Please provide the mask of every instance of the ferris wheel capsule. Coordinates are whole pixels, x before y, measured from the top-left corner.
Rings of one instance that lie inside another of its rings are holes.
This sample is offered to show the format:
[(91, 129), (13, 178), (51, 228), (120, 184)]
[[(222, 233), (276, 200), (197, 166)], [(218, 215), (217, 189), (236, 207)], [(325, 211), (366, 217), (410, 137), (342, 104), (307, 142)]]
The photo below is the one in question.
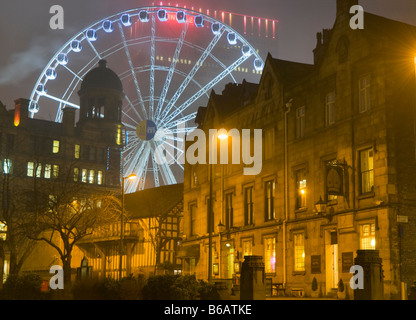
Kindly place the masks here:
[(36, 89), (36, 91), (39, 95), (43, 96), (46, 95), (47, 91), (44, 85), (43, 84), (39, 84)]
[(57, 62), (61, 65), (67, 65), (68, 63), (68, 58), (66, 54), (62, 53), (60, 53), (57, 58)]
[(212, 33), (215, 35), (221, 34), (220, 33), (221, 31), (221, 27), (220, 23), (213, 23), (211, 26)]
[(39, 111), (39, 106), (35, 101), (31, 101), (28, 108), (29, 112), (34, 113), (38, 113)]
[(131, 26), (132, 24), (131, 18), (129, 14), (123, 14), (120, 19), (121, 23), (126, 27)]
[(199, 16), (196, 16), (194, 20), (196, 27), (203, 27), (204, 25), (204, 20), (202, 16), (201, 15), (197, 15)]
[(227, 39), (229, 44), (232, 45), (236, 45), (237, 43), (237, 37), (235, 33), (234, 32), (230, 32), (229, 34), (228, 32)]
[(148, 22), (149, 20), (149, 15), (147, 11), (143, 10), (139, 12), (139, 20), (142, 22)]
[(256, 71), (262, 71), (264, 67), (264, 64), (262, 60), (257, 58), (257, 59), (254, 60), (254, 67)]
[(182, 23), (186, 22), (186, 15), (184, 11), (178, 11), (176, 15), (176, 16), (178, 23)]
[(158, 19), (162, 22), (167, 21), (167, 14), (166, 10), (162, 9), (161, 9), (160, 10), (159, 9), (157, 13)]
[(57, 76), (57, 74), (55, 70), (56, 69), (50, 68), (45, 72), (46, 79), (47, 78), (49, 80), (55, 80)]
[(97, 35), (96, 30), (92, 29), (89, 29), (88, 31), (87, 29), (86, 36), (89, 41), (96, 41), (97, 39)]
[(72, 51), (76, 52), (80, 52), (82, 50), (82, 46), (80, 42), (81, 41), (75, 40), (71, 42), (71, 47)]
[(251, 56), (253, 52), (252, 52), (251, 48), (247, 45), (243, 45), (242, 48), (242, 54), (245, 56)]
[(105, 20), (103, 23), (103, 28), (105, 32), (109, 33), (113, 32), (114, 29), (111, 21), (109, 20)]

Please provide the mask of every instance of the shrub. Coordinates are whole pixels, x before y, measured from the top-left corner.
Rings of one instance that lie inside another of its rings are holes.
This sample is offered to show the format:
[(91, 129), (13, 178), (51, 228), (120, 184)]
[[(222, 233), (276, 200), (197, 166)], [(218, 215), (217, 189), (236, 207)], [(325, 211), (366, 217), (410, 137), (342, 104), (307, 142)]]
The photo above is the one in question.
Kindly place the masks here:
[(342, 278), (341, 278), (338, 283), (338, 288), (339, 292), (344, 292), (344, 284)]
[(316, 291), (318, 288), (318, 283), (316, 277), (314, 277), (312, 283), (312, 291)]
[(39, 275), (32, 273), (21, 275), (10, 275), (7, 279), (4, 285), (2, 292), (2, 298), (8, 300), (35, 300), (46, 299), (47, 295), (41, 292), (42, 279)]

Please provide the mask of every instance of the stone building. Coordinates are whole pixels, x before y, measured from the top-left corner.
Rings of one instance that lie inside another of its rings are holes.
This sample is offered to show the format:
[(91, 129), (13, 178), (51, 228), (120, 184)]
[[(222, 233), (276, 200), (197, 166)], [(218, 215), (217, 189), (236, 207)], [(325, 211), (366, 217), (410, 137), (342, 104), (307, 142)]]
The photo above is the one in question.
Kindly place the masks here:
[[(0, 267), (4, 281), (10, 270), (10, 250), (11, 242), (6, 212), (12, 210), (31, 210), (31, 208), (18, 207), (18, 203), (26, 203), (33, 194), (36, 182), (52, 186), (55, 181), (69, 178), (74, 185), (79, 185), (86, 193), (97, 193), (105, 191), (120, 193), (120, 154), (123, 142), (122, 137), (121, 110), (124, 95), (121, 81), (113, 71), (107, 67), (105, 61), (100, 61), (98, 67), (93, 69), (86, 75), (79, 92), (80, 100), (80, 112), (68, 107), (64, 109), (61, 123), (32, 118), (28, 114), (29, 101), (24, 99), (16, 100), (14, 109), (8, 111), (4, 105), (0, 105), (0, 117), (1, 193), (2, 209), (0, 213), (0, 232), (3, 231), (0, 237)], [(49, 269), (53, 264), (61, 264), (57, 251), (45, 243), (39, 242), (29, 253), (20, 268), (21, 272), (33, 271), (50, 278)], [(74, 268), (79, 267), (83, 254), (80, 250), (74, 249), (72, 263)], [(20, 244), (20, 253), (24, 251), (23, 245)]]
[[(210, 235), (208, 226), (210, 190), (210, 165), (198, 164), (185, 166), (183, 242), (183, 271), (207, 280), (210, 269), (214, 280), (238, 281), (240, 265), (246, 255), (263, 255), (267, 284), (287, 294), (312, 295), (312, 282), (316, 277), (319, 293), (324, 296), (336, 295), (340, 278), (344, 281), (347, 298), (353, 298), (353, 290), (348, 286), (357, 249), (377, 250), (382, 260), (384, 299), (400, 299), (402, 284), (412, 285), (416, 278), (416, 213), (416, 130), (415, 120), (416, 96), (416, 27), (368, 13), (364, 13), (364, 29), (353, 30), (350, 26), (350, 6), (359, 4), (357, 0), (338, 1), (334, 28), (318, 33), (313, 65), (275, 59), (269, 55), (259, 84), (231, 84), (219, 95), (213, 92), (207, 105), (198, 109), (197, 124), (208, 134), (208, 129), (252, 129), (262, 129), (262, 172), (256, 176), (243, 175), (243, 164), (212, 164), (213, 174), (212, 268), (208, 268)], [(233, 140), (230, 136), (227, 142), (231, 146)]]

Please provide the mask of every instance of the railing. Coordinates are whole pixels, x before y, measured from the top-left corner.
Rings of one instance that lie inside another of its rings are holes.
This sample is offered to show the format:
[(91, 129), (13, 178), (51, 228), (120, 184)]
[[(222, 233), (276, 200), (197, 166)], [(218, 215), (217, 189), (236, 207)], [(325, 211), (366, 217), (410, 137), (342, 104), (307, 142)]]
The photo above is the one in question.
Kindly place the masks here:
[[(93, 241), (94, 242), (98, 241), (113, 240), (120, 239), (121, 233), (121, 223), (115, 223), (115, 224), (100, 226), (94, 229), (92, 234), (85, 238), (84, 238), (83, 242)], [(138, 239), (139, 238), (143, 238), (143, 230), (138, 223), (130, 222), (126, 222), (124, 225), (124, 238), (127, 239), (130, 237)]]

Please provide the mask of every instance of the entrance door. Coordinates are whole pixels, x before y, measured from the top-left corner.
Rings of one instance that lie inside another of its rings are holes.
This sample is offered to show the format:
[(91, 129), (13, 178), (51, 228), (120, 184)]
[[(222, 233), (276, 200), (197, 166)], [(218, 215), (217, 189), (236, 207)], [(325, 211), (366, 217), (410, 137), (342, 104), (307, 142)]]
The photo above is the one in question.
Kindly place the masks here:
[(228, 247), (227, 249), (226, 268), (226, 273), (225, 275), (227, 279), (232, 279), (234, 271), (234, 248), (232, 247)]
[(331, 293), (332, 289), (336, 289), (338, 282), (338, 253), (337, 232), (335, 231), (325, 231), (325, 250), (326, 272), (326, 294)]

